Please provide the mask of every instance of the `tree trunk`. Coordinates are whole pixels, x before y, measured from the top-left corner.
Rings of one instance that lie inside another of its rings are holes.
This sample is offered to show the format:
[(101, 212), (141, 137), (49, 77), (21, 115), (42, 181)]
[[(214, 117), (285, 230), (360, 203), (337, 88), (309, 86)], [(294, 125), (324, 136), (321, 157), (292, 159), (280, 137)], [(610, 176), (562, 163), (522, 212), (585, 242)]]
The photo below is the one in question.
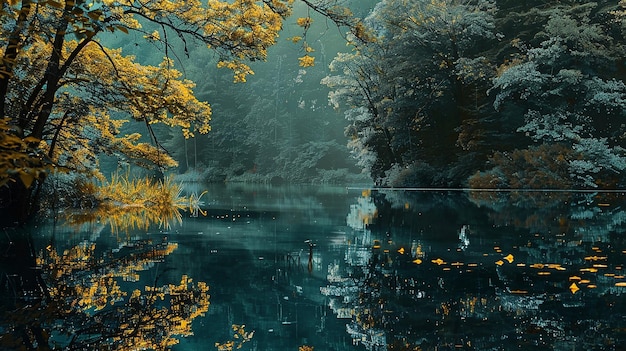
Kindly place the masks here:
[(13, 67), (15, 63), (22, 40), (21, 36), (31, 10), (31, 0), (24, 0), (22, 4), (14, 29), (10, 35), (4, 51), (4, 54), (0, 60), (0, 117), (4, 117), (5, 113), (5, 106), (9, 83), (12, 75)]

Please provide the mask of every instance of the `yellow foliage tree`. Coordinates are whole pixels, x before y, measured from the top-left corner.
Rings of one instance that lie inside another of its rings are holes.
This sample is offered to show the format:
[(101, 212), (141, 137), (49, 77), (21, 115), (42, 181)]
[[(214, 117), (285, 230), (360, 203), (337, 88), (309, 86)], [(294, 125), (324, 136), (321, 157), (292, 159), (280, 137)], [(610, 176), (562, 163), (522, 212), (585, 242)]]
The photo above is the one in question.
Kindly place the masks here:
[[(199, 101), (193, 93), (194, 83), (186, 79), (173, 65), (170, 37), (178, 38), (184, 45), (201, 44), (219, 55), (219, 66), (233, 70), (235, 82), (244, 82), (252, 72), (246, 62), (266, 59), (268, 48), (275, 43), (283, 24), (294, 6), (294, 0), (152, 0), (139, 2), (127, 0), (25, 0), (3, 2), (0, 12), (0, 118), (5, 117), (0, 124), (0, 207), (13, 208), (20, 217), (26, 214), (32, 202), (31, 196), (52, 169), (80, 172), (99, 177), (97, 155), (105, 153), (127, 158), (143, 165), (155, 165), (163, 168), (177, 164), (160, 146), (152, 130), (153, 125), (160, 124), (180, 129), (186, 138), (210, 131), (211, 108), (208, 103)], [(162, 42), (165, 59), (157, 66), (144, 65), (119, 50), (105, 47), (99, 39), (107, 33), (131, 34), (136, 33), (148, 42)], [(358, 29), (358, 21), (335, 0), (298, 0), (342, 26)], [(145, 124), (151, 142), (147, 142), (138, 134), (122, 135), (120, 128), (127, 120)], [(308, 53), (302, 65), (313, 65), (313, 59)]]

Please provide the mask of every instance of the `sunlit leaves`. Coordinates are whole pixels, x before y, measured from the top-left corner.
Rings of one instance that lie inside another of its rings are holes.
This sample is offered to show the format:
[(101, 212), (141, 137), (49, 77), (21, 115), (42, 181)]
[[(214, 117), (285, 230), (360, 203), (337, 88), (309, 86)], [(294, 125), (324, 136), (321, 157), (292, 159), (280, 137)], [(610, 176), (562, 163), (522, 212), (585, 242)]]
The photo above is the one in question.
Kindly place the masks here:
[(287, 39), (289, 40), (293, 42), (293, 43), (297, 43), (301, 41), (303, 38), (300, 36), (294, 36), (290, 38)]
[(308, 29), (312, 23), (313, 21), (311, 17), (301, 17), (296, 20), (297, 25), (306, 29)]
[(232, 70), (234, 74), (234, 83), (241, 83), (246, 82), (246, 77), (254, 73), (248, 65), (238, 61), (220, 61), (217, 65), (218, 68), (222, 68), (225, 67)]
[(305, 55), (305, 56), (298, 58), (299, 62), (299, 65), (302, 67), (309, 67), (314, 66), (314, 62), (315, 58), (309, 55)]
[(24, 138), (19, 136), (15, 126), (11, 126), (8, 118), (0, 118), (0, 187), (6, 185), (10, 182), (21, 181), (24, 186), (28, 188), (32, 185), (35, 180), (43, 180), (47, 174), (53, 169), (52, 165), (39, 148), (39, 141), (33, 138), (28, 137)]

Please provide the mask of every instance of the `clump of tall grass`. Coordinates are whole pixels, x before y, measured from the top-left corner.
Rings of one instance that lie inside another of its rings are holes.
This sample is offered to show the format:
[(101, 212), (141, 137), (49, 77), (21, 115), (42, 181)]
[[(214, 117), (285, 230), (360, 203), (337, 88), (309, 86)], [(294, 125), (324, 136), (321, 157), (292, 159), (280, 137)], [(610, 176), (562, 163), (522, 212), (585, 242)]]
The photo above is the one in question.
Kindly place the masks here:
[(169, 230), (173, 223), (182, 223), (182, 211), (189, 207), (193, 211), (191, 200), (182, 195), (182, 187), (170, 178), (166, 178), (162, 180), (154, 180), (146, 178), (134, 178), (127, 173), (122, 175), (118, 173), (112, 175), (111, 180), (104, 182), (94, 190), (98, 205), (92, 209), (78, 213), (72, 213), (69, 219), (72, 224), (82, 224), (88, 222), (108, 223), (111, 227), (112, 231), (116, 233), (133, 229), (147, 230), (152, 224), (158, 223), (161, 228)]

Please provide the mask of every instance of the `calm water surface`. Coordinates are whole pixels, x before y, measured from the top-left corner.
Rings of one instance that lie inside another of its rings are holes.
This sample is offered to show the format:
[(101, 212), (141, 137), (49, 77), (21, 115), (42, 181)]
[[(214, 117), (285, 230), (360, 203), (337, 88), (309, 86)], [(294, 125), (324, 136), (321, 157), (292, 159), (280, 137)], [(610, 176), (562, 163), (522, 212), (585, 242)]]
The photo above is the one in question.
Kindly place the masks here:
[[(37, 253), (53, 246), (60, 251), (90, 242), (103, 257), (123, 254), (142, 242), (173, 244), (172, 250), (138, 269), (136, 279), (120, 279), (119, 288), (130, 292), (143, 286), (178, 283), (183, 275), (209, 286), (210, 304), (207, 311), (190, 323), (194, 334), (181, 339), (173, 350), (213, 350), (233, 339), (235, 349), (246, 335), (241, 350), (296, 350), (305, 345), (321, 350), (549, 350), (626, 350), (626, 281), (624, 269), (626, 258), (624, 194), (492, 193), (373, 191), (341, 187), (280, 187), (235, 185), (203, 186), (192, 189), (198, 193), (205, 190), (203, 210), (196, 218), (185, 212), (182, 224), (114, 232), (106, 223), (78, 227), (42, 224), (32, 233)], [(245, 325), (246, 333), (234, 339), (232, 325)], [(59, 346), (69, 340), (56, 336)], [(3, 284), (10, 285), (11, 279), (5, 278)]]

